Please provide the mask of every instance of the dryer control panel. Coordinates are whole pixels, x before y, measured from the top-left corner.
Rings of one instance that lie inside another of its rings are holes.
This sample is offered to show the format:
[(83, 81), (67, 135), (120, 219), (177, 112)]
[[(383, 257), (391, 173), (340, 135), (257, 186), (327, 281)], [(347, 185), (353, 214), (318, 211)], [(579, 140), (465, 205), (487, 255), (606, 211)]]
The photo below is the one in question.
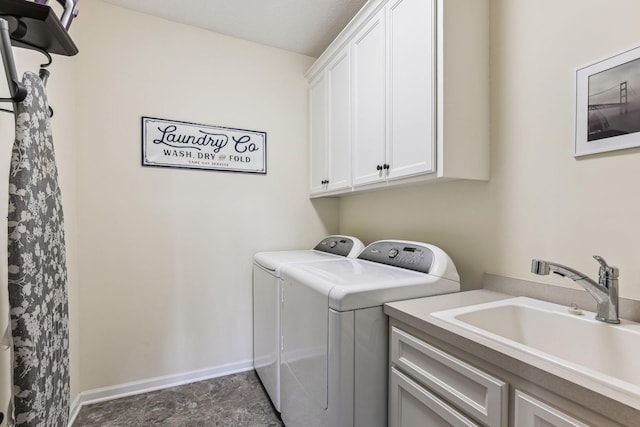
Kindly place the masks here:
[(429, 273), (434, 260), (434, 252), (425, 244), (421, 244), (417, 242), (397, 241), (379, 241), (371, 244), (364, 249), (358, 257), (360, 259), (426, 273)]

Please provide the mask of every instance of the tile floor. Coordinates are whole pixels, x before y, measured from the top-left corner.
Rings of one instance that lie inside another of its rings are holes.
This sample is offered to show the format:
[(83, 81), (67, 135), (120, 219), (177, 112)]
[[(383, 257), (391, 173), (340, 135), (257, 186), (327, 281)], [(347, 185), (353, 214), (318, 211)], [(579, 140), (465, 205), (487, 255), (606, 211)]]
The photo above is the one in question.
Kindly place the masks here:
[(261, 385), (254, 370), (246, 372), (128, 397), (84, 406), (75, 421), (72, 427), (149, 427), (153, 426), (174, 427), (207, 427), (211, 426), (230, 427), (267, 427), (284, 426)]

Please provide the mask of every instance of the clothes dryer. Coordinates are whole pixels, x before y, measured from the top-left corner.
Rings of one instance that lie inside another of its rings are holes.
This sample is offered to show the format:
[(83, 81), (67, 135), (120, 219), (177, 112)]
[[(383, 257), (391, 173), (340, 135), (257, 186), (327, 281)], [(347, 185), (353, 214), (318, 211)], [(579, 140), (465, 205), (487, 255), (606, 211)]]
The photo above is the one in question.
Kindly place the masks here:
[(366, 247), (356, 259), (286, 265), (282, 268), (283, 292), (282, 324), (283, 344), (281, 359), (281, 415), (286, 427), (385, 427), (387, 423), (388, 336), (388, 318), (383, 312), (383, 303), (460, 291), (459, 276), (451, 259), (444, 251), (430, 244), (404, 241), (378, 241)]
[(265, 252), (255, 253), (253, 267), (253, 345), (254, 367), (270, 398), (275, 408), (280, 412), (280, 370), (281, 324), (280, 312), (282, 299), (281, 292), (281, 270), (284, 265), (304, 262), (308, 263), (340, 260), (346, 257), (356, 257), (364, 247), (363, 243), (358, 239), (350, 236), (332, 235), (321, 240), (313, 249), (284, 251)]

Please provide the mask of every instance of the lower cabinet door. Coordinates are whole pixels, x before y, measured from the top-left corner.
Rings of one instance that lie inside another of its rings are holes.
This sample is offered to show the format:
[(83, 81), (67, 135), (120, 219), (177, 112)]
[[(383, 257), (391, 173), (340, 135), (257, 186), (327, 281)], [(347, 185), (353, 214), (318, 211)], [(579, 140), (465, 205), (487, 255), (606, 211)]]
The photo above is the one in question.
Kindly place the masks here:
[(508, 384), (501, 380), (455, 357), (399, 328), (393, 326), (391, 330), (390, 339), (390, 360), (397, 368), (440, 396), (454, 406), (482, 424), (491, 427), (507, 427), (508, 421), (507, 413), (508, 407)]
[(426, 426), (433, 427), (481, 427), (471, 420), (413, 380), (392, 366), (390, 376), (389, 393), (389, 427), (422, 427)]
[(540, 426), (549, 427), (591, 427), (562, 412), (516, 389), (515, 394), (515, 425), (519, 427), (536, 427)]

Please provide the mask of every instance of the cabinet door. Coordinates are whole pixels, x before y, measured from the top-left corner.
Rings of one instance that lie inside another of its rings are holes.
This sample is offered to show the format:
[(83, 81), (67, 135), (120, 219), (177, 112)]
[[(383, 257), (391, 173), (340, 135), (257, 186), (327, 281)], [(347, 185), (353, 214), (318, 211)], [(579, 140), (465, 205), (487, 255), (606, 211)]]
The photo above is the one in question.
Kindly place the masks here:
[(327, 187), (328, 191), (349, 188), (351, 179), (350, 168), (350, 122), (351, 111), (350, 106), (350, 58), (348, 48), (327, 68), (328, 98), (328, 156), (329, 161), (327, 167), (329, 181)]
[(355, 37), (352, 46), (353, 68), (353, 186), (376, 182), (384, 179), (382, 165), (386, 163), (385, 142), (386, 144), (385, 125), (385, 45), (384, 12), (383, 10), (369, 21)]
[(388, 149), (389, 179), (435, 171), (435, 147), (436, 141), (435, 122), (435, 19), (434, 0), (392, 0), (387, 7), (388, 85), (387, 97), (388, 101)]
[(477, 420), (491, 427), (507, 427), (508, 391), (508, 384), (501, 380), (455, 357), (401, 329), (392, 326), (390, 337), (390, 361), (411, 376)]
[(389, 427), (480, 427), (476, 423), (466, 417), (397, 369), (392, 366), (390, 375), (389, 394)]
[(519, 427), (536, 427), (540, 426), (551, 427), (589, 427), (589, 426), (558, 410), (516, 389), (515, 396), (515, 425)]
[(311, 146), (310, 153), (310, 194), (316, 194), (325, 191), (324, 181), (327, 179), (327, 92), (325, 73), (323, 73), (314, 80), (310, 82), (310, 142)]

